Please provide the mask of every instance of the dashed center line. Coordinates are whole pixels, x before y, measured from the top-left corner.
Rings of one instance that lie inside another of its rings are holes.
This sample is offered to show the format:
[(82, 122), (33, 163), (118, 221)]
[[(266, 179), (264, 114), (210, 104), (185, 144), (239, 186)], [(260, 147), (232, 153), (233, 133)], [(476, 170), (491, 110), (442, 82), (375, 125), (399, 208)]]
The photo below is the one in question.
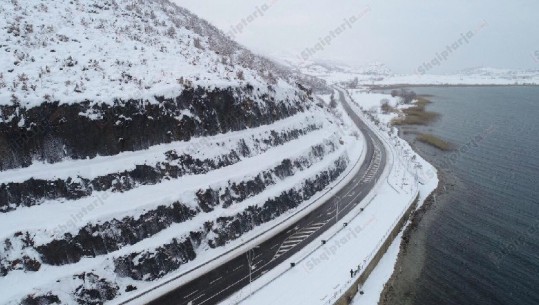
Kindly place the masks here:
[(201, 295), (193, 299), (192, 299), (190, 303), (192, 303), (194, 301), (199, 299), (205, 295), (206, 294), (201, 294)]
[(195, 290), (195, 291), (185, 296), (184, 295), (184, 299), (188, 298), (193, 295), (197, 293), (198, 291), (199, 290)]
[(212, 281), (210, 281), (210, 285), (220, 280), (221, 279), (223, 278), (221, 277), (218, 278)]

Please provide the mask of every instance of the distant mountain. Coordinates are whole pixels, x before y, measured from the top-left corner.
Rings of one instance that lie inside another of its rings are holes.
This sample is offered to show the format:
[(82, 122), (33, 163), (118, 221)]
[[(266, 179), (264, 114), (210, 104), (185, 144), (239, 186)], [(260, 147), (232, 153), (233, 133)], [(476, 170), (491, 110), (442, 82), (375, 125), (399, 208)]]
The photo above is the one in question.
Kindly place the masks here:
[[(467, 85), (522, 85), (539, 84), (539, 69), (518, 70), (478, 67), (467, 69), (454, 73), (440, 74), (420, 73), (400, 74), (394, 73), (382, 63), (374, 63), (361, 67), (352, 67), (339, 63), (328, 61), (318, 61), (316, 62), (308, 62), (296, 63), (296, 69), (302, 73), (326, 80), (329, 83), (337, 83), (349, 87), (355, 88), (363, 86), (382, 85)], [(287, 62), (292, 66), (295, 64), (291, 61)]]
[(473, 67), (475, 68), (470, 68), (459, 71), (454, 74), (465, 76), (482, 76), (492, 78), (512, 80), (522, 80), (529, 79), (535, 77), (539, 75), (539, 69), (518, 70), (508, 69), (504, 69), (484, 67)]
[(385, 64), (378, 62), (374, 62), (360, 66), (352, 66), (345, 63), (329, 60), (320, 60), (322, 59), (304, 61), (298, 58), (291, 56), (284, 56), (277, 59), (282, 63), (292, 69), (296, 69), (302, 73), (314, 76), (327, 75), (333, 73), (337, 73), (360, 74), (367, 75), (386, 76), (394, 74)]
[(337, 83), (347, 86), (352, 82), (354, 83), (353, 87), (360, 85), (370, 84), (381, 81), (394, 75), (392, 71), (383, 63), (375, 62), (366, 65), (355, 67), (341, 63), (327, 60), (320, 60), (305, 62), (295, 62), (285, 58), (283, 61), (288, 63), (291, 67), (295, 67), (299, 73), (309, 75), (313, 77), (323, 79), (332, 84)]

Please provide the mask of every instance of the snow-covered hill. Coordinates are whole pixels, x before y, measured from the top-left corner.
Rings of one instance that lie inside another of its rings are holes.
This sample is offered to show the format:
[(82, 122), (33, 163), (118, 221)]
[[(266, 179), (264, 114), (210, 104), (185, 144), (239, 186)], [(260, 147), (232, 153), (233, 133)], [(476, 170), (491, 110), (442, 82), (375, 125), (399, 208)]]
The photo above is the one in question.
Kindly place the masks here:
[(241, 47), (205, 21), (165, 0), (84, 0), (0, 0), (0, 54), (0, 154), (0, 304), (99, 304), (124, 298), (189, 270), (239, 245), (242, 241), (276, 225), (281, 219), (310, 204), (316, 196), (348, 172), (360, 154), (361, 141), (345, 117), (312, 97), (311, 89), (328, 90), (324, 82), (289, 70)]
[(388, 76), (393, 75), (393, 72), (386, 66), (383, 63), (375, 62), (362, 66), (354, 67), (344, 64), (335, 63), (331, 61), (317, 61), (310, 63), (305, 63), (302, 65), (300, 70), (307, 74), (312, 75), (318, 75), (320, 76), (329, 75), (333, 73), (339, 73), (354, 74), (378, 76)]
[(274, 57), (284, 65), (305, 75), (309, 75), (316, 78), (327, 79), (342, 78), (348, 80), (351, 75), (359, 75), (363, 79), (376, 79), (395, 75), (385, 64), (378, 62), (373, 62), (369, 64), (361, 66), (351, 66), (345, 63), (328, 60), (310, 60), (306, 61), (290, 56)]
[(219, 87), (234, 86), (248, 82), (255, 86), (267, 83), (274, 83), (280, 78), (294, 79), (285, 69), (239, 46), (214, 27), (182, 8), (173, 5), (165, 0), (153, 0), (150, 5), (144, 1), (78, 1), (2, 0), (0, 26), (3, 32), (0, 48), (2, 55), (0, 63), (0, 103), (4, 105), (14, 100), (19, 100), (23, 106), (32, 106), (47, 101), (58, 101), (68, 103), (86, 101), (111, 103), (114, 99), (144, 98), (152, 102), (155, 96), (175, 96), (174, 92), (189, 86)]

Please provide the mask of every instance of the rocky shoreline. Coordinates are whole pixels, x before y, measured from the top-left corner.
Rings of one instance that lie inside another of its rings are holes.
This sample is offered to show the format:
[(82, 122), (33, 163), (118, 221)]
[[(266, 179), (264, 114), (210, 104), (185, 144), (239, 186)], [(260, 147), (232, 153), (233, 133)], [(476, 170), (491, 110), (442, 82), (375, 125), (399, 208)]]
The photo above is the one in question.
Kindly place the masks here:
[[(427, 229), (437, 215), (436, 211), (440, 203), (440, 199), (447, 191), (449, 186), (453, 185), (456, 181), (448, 181), (451, 176), (439, 169), (438, 170), (438, 178), (439, 182), (437, 187), (425, 200), (423, 204), (410, 215), (410, 219), (404, 229), (399, 249), (399, 253), (391, 276), (385, 284), (379, 299), (378, 305), (409, 304), (414, 304), (416, 280), (420, 277), (424, 264), (426, 253), (426, 249), (425, 245), (427, 237)], [(406, 118), (404, 118), (403, 124), (400, 124), (399, 136), (408, 142), (408, 143), (413, 150), (424, 158), (426, 157), (418, 145), (424, 145), (442, 149), (433, 145), (427, 141), (421, 141), (417, 138), (422, 134), (416, 130), (408, 130), (408, 127), (418, 126), (415, 124), (406, 124)], [(431, 103), (430, 96), (420, 95), (421, 105), (415, 106), (416, 108), (420, 108), (420, 112), (424, 112), (427, 104)], [(370, 88), (374, 90), (401, 89), (404, 87), (400, 86), (398, 87)], [(426, 120), (418, 125), (427, 125), (436, 119)], [(412, 114), (404, 112), (406, 117)]]
[[(405, 304), (414, 304), (415, 298), (415, 289), (416, 283), (422, 272), (426, 255), (426, 240), (429, 226), (437, 219), (440, 209), (446, 202), (445, 198), (459, 182), (455, 177), (442, 170), (438, 169), (438, 176), (439, 182), (438, 186), (425, 200), (422, 206), (415, 211), (413, 213), (408, 224), (404, 230), (401, 242), (398, 256), (393, 273), (390, 278), (385, 284), (379, 300), (379, 305)], [(407, 140), (417, 153), (421, 152), (411, 141)]]

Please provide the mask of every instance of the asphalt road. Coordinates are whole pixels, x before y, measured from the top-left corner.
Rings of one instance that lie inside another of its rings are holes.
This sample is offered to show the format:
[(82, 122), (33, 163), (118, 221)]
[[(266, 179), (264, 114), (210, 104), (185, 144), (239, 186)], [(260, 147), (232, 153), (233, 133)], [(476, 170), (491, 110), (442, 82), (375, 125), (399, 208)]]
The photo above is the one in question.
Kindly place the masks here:
[[(368, 128), (352, 110), (344, 98), (344, 93), (339, 91), (341, 102), (355, 124), (359, 127), (366, 139), (366, 155), (365, 160), (356, 176), (334, 196), (299, 221), (285, 229), (280, 233), (259, 245), (252, 250), (240, 255), (217, 268), (156, 299), (148, 304), (157, 305), (209, 305), (216, 304), (250, 283), (250, 277), (253, 281), (287, 259), (336, 223), (337, 219), (337, 206), (339, 219), (348, 213), (362, 201), (372, 188), (382, 173), (386, 164), (386, 153), (383, 145), (373, 132)], [(249, 274), (250, 264), (252, 270)], [(344, 274), (349, 270), (343, 270)]]

